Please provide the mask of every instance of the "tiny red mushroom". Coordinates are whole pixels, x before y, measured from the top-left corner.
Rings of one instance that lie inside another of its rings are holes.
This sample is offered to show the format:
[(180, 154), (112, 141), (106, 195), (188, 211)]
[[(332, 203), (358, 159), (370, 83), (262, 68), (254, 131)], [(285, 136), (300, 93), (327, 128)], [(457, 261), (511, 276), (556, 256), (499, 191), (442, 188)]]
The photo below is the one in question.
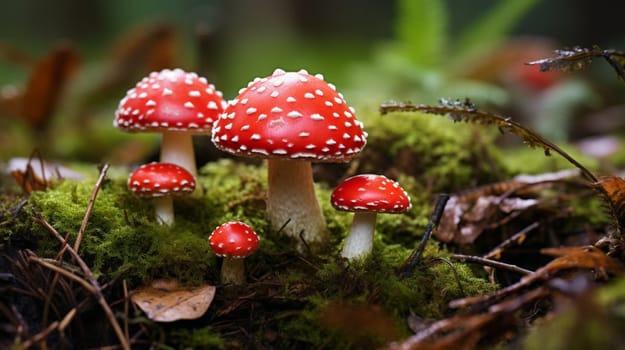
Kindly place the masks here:
[(350, 259), (366, 256), (371, 252), (377, 213), (400, 213), (408, 211), (411, 207), (410, 198), (398, 183), (381, 175), (363, 174), (350, 177), (336, 187), (331, 196), (331, 203), (333, 207), (339, 210), (354, 212), (354, 216), (350, 230), (342, 249), (341, 256)]
[(172, 196), (177, 195), (181, 195), (193, 192), (196, 185), (194, 177), (191, 173), (181, 166), (169, 163), (150, 163), (139, 167), (131, 174), (128, 180), (128, 188), (137, 196), (141, 198), (151, 198), (154, 204), (156, 217), (159, 222), (163, 224), (172, 224), (174, 220), (173, 200)]
[(124, 98), (120, 102), (114, 121), (114, 126), (127, 132), (162, 132), (161, 154), (160, 161), (164, 163), (172, 163), (180, 165), (189, 171), (195, 176), (197, 174), (192, 140), (192, 135), (210, 133), (214, 122), (222, 111), (225, 103), (220, 92), (204, 78), (199, 76), (195, 73), (186, 72), (181, 69), (165, 69), (159, 72), (153, 72), (143, 79), (133, 88), (129, 90)]
[(267, 214), (274, 231), (282, 228), (284, 233), (299, 240), (300, 234), (306, 243), (324, 242), (327, 238), (325, 221), (315, 193), (310, 161), (329, 162), (347, 162), (357, 155), (366, 144), (366, 136), (361, 122), (357, 120), (353, 109), (347, 105), (341, 94), (336, 91), (334, 86), (324, 81), (321, 75), (310, 75), (304, 70), (289, 73), (278, 68), (270, 77), (257, 78), (244, 88), (236, 98), (230, 102), (215, 124), (211, 138), (217, 148), (236, 155), (268, 159), (268, 181)]
[(219, 226), (213, 231), (208, 240), (213, 252), (218, 256), (223, 258), (221, 273), (221, 279), (222, 283), (239, 285), (245, 283), (245, 268), (243, 259), (258, 249), (259, 245), (259, 238), (251, 226), (241, 222), (229, 222)]

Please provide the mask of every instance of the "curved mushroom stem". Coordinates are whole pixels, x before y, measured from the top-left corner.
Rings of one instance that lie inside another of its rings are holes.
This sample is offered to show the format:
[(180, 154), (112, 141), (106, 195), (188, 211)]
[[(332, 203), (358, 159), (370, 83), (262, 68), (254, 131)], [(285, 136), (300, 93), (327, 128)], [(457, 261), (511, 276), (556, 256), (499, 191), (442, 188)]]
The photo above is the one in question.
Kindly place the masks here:
[(193, 146), (192, 137), (189, 133), (174, 131), (163, 132), (162, 137), (160, 161), (164, 163), (172, 163), (180, 166), (186, 169), (195, 177), (197, 176), (197, 171)]
[(373, 242), (373, 236), (376, 222), (377, 214), (376, 212), (355, 212), (349, 233), (345, 241), (341, 254), (341, 256), (350, 260), (361, 257), (363, 257), (371, 253)]
[(155, 211), (155, 215), (158, 222), (165, 225), (171, 225), (174, 221), (174, 217), (173, 198), (170, 196), (164, 196), (158, 197), (152, 199)]
[[(325, 220), (315, 192), (311, 166), (309, 161), (301, 160), (290, 160), (268, 159), (268, 181), (267, 212), (268, 218), (274, 230), (283, 229), (283, 233), (298, 240), (298, 250), (303, 251), (306, 243), (324, 243), (328, 237)], [(302, 238), (305, 242), (301, 242), (300, 233)]]
[(245, 284), (245, 280), (246, 282), (244, 259), (242, 258), (232, 258), (224, 257), (223, 259), (221, 273), (221, 282), (224, 284), (240, 285)]

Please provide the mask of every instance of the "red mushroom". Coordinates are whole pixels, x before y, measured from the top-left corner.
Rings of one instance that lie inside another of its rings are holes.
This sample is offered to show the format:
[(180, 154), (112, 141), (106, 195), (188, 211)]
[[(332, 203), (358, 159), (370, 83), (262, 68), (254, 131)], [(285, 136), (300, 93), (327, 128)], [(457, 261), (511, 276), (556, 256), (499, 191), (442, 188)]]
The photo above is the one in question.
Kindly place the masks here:
[(218, 256), (223, 258), (221, 273), (221, 279), (222, 283), (239, 285), (245, 283), (245, 268), (243, 259), (258, 249), (259, 245), (259, 238), (252, 228), (247, 224), (240, 222), (228, 222), (217, 227), (209, 237), (208, 241), (214, 253)]
[(366, 144), (366, 136), (361, 122), (357, 120), (353, 109), (347, 105), (341, 94), (336, 92), (334, 86), (325, 82), (321, 75), (309, 75), (306, 71), (288, 72), (278, 69), (271, 76), (254, 80), (230, 103), (214, 125), (212, 140), (216, 147), (236, 155), (268, 159), (268, 187), (267, 210), (269, 221), (275, 230), (282, 228), (284, 233), (298, 239), (301, 232), (306, 243), (322, 242), (327, 239), (325, 221), (314, 190), (311, 161), (328, 162), (347, 162), (357, 155)]
[(205, 134), (210, 133), (214, 122), (222, 111), (225, 103), (220, 92), (204, 78), (199, 76), (195, 73), (188, 73), (180, 69), (170, 70), (166, 69), (159, 72), (153, 72), (142, 80), (133, 88), (128, 91), (126, 96), (122, 99), (116, 112), (114, 126), (125, 131), (134, 132), (162, 132), (162, 140), (160, 161), (164, 163), (171, 163), (180, 165), (189, 171), (195, 176), (197, 174), (192, 140), (192, 134)]
[(169, 163), (150, 163), (139, 167), (131, 174), (128, 180), (128, 188), (137, 196), (141, 198), (151, 198), (154, 204), (157, 221), (163, 224), (172, 224), (174, 220), (173, 200), (172, 196), (177, 195), (181, 195), (193, 192), (196, 184), (193, 175), (183, 167)]
[(350, 230), (340, 255), (350, 260), (368, 255), (372, 249), (374, 229), (378, 212), (391, 213), (400, 213), (408, 211), (411, 207), (410, 198), (397, 182), (381, 175), (364, 174), (351, 177), (336, 187), (331, 196), (331, 203), (333, 207), (339, 210), (354, 212), (354, 216)]

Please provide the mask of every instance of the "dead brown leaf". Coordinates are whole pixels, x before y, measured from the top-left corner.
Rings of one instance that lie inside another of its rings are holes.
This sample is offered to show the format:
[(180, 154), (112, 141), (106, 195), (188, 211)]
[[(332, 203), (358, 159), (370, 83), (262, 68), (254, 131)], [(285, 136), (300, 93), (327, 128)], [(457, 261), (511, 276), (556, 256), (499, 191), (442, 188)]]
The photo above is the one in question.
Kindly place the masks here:
[(208, 309), (215, 295), (216, 287), (212, 285), (204, 285), (197, 287), (190, 288), (186, 287), (180, 287), (176, 281), (172, 280), (159, 280), (152, 282), (150, 286), (143, 287), (132, 292), (131, 299), (137, 306), (143, 310), (149, 319), (159, 322), (171, 322), (184, 319), (196, 319), (202, 316)]
[(58, 104), (60, 96), (66, 84), (78, 67), (79, 61), (78, 55), (75, 49), (69, 43), (62, 43), (55, 48), (41, 60), (36, 65), (30, 77), (23, 95), (22, 114), (23, 119), (33, 128), (39, 130), (44, 129), (48, 124)]
[(518, 176), (511, 180), (503, 181), (482, 186), (450, 197), (438, 227), (433, 233), (437, 239), (446, 243), (469, 244), (479, 237), (485, 230), (495, 228), (527, 210), (541, 204), (540, 191), (551, 186), (556, 182), (580, 174), (577, 170), (566, 170), (559, 172), (528, 176), (529, 175)]
[(619, 261), (607, 255), (599, 249), (593, 246), (588, 246), (584, 247), (570, 247), (548, 248), (542, 249), (541, 253), (558, 257), (544, 267), (547, 273), (552, 274), (557, 271), (561, 271), (569, 269), (590, 269), (595, 271), (600, 277), (604, 277), (609, 274), (614, 275), (621, 273), (623, 271), (623, 267)]
[(623, 178), (615, 176), (609, 176), (600, 179), (597, 183), (597, 187), (604, 195), (604, 199), (608, 206), (610, 213), (617, 225), (619, 231), (623, 232), (625, 229), (625, 181)]
[(27, 194), (33, 191), (43, 191), (50, 187), (56, 181), (60, 181), (64, 179), (68, 179), (80, 180), (84, 178), (84, 175), (59, 164), (46, 161), (38, 157), (33, 156), (29, 158), (20, 158), (22, 157), (11, 158), (8, 163), (7, 170)]
[[(451, 242), (459, 244), (470, 244), (481, 235), (484, 230), (494, 227), (504, 217), (531, 208), (540, 202), (536, 199), (526, 199), (515, 197), (509, 198), (505, 198), (495, 195), (485, 195), (478, 196), (477, 193), (486, 193), (491, 190), (484, 188), (470, 195), (455, 195), (450, 197), (437, 230), (435, 230), (434, 235), (437, 239), (447, 243)], [(521, 183), (509, 183), (509, 189), (519, 188), (525, 185)]]

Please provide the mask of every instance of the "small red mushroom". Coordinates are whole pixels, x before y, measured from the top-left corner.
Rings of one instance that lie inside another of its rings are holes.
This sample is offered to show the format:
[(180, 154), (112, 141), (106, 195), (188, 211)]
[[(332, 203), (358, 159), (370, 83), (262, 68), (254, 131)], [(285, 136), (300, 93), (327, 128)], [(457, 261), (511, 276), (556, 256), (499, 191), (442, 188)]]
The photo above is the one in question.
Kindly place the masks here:
[(347, 105), (341, 94), (336, 91), (334, 86), (324, 81), (322, 75), (310, 75), (304, 70), (289, 73), (278, 68), (271, 76), (255, 79), (231, 101), (215, 123), (211, 139), (217, 148), (236, 155), (268, 159), (268, 183), (267, 214), (273, 228), (299, 240), (300, 234), (306, 243), (324, 242), (327, 238), (325, 221), (315, 193), (310, 161), (329, 162), (347, 162), (356, 156), (366, 144), (366, 135), (361, 122), (357, 120), (353, 109)]
[(157, 220), (161, 223), (169, 225), (173, 223), (174, 219), (173, 201), (172, 196), (188, 194), (194, 191), (196, 185), (194, 176), (184, 168), (175, 164), (167, 163), (150, 163), (139, 167), (130, 175), (127, 185), (130, 190), (137, 196), (141, 198), (149, 198), (153, 201)]
[(340, 255), (350, 260), (368, 255), (372, 250), (374, 229), (378, 212), (389, 213), (402, 213), (408, 211), (411, 207), (410, 198), (398, 183), (381, 175), (364, 174), (354, 176), (347, 179), (334, 189), (331, 195), (331, 203), (333, 207), (339, 210), (354, 212), (354, 216), (350, 230)]
[(259, 238), (251, 226), (241, 222), (228, 222), (217, 227), (208, 238), (209, 243), (214, 253), (218, 256), (223, 258), (221, 273), (221, 283), (239, 285), (245, 283), (245, 268), (243, 259), (258, 249), (259, 245)]
[(197, 174), (192, 140), (192, 135), (210, 133), (214, 122), (223, 110), (225, 103), (220, 92), (204, 78), (199, 76), (195, 73), (189, 73), (179, 69), (166, 69), (159, 72), (152, 72), (149, 76), (144, 78), (133, 88), (128, 91), (126, 95), (120, 102), (114, 121), (114, 126), (128, 132), (162, 132), (161, 154), (160, 161), (164, 163), (171, 163), (180, 165), (189, 171), (195, 176)]

